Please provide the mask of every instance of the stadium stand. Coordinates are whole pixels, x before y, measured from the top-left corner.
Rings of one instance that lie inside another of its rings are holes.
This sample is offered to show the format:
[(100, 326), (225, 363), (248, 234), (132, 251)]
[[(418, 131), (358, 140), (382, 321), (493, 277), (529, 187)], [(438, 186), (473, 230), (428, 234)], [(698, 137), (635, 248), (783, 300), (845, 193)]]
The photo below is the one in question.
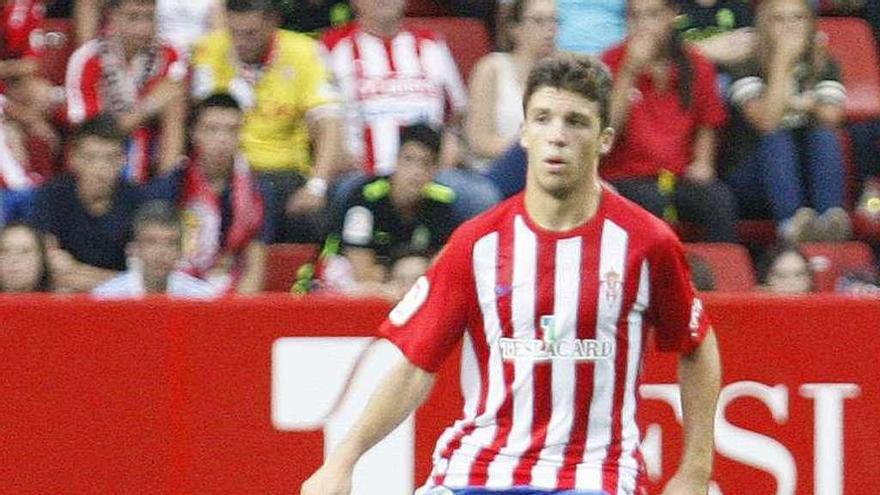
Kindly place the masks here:
[(870, 247), (862, 242), (846, 242), (844, 243), (806, 243), (801, 245), (802, 250), (809, 260), (814, 272), (815, 288), (817, 292), (834, 292), (836, 283), (839, 277), (853, 271), (870, 271), (873, 267), (873, 257)]
[(264, 292), (289, 292), (297, 277), (297, 271), (302, 265), (313, 261), (317, 256), (320, 246), (316, 244), (304, 244), (289, 243), (285, 244), (272, 244), (268, 246), (268, 251)]
[(755, 272), (748, 251), (742, 245), (729, 243), (685, 243), (686, 252), (698, 255), (706, 260), (712, 268), (717, 291), (726, 292), (749, 292), (753, 290), (757, 283)]
[(405, 21), (405, 25), (409, 28), (428, 29), (442, 34), (446, 41), (459, 67), (463, 80), (468, 81), (471, 70), (478, 60), (492, 50), (492, 43), (488, 30), (482, 21), (471, 18), (445, 17), (408, 17)]
[(817, 27), (829, 37), (828, 49), (831, 55), (837, 60), (841, 67), (844, 85), (847, 89), (846, 113), (849, 121), (859, 121), (880, 117), (880, 61), (870, 27), (864, 20), (850, 17), (821, 17)]

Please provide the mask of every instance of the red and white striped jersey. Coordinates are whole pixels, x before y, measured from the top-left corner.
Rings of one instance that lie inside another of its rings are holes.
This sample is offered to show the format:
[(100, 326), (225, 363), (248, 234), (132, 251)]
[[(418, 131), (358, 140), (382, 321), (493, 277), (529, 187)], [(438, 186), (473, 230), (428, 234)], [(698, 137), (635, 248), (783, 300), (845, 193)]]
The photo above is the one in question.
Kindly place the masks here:
[[(114, 112), (113, 103), (120, 102), (131, 106), (149, 93), (154, 87), (167, 78), (177, 81), (184, 80), (186, 73), (186, 67), (178, 52), (169, 45), (161, 45), (154, 51), (147, 51), (135, 56), (127, 65), (119, 52), (111, 49), (102, 51), (102, 46), (109, 46), (97, 38), (87, 42), (73, 52), (68, 62), (65, 79), (68, 121), (73, 124), (79, 124), (104, 112)], [(158, 133), (150, 127), (141, 127), (133, 131), (128, 144), (128, 162), (126, 174), (136, 182), (143, 182), (148, 178), (151, 158)], [(107, 67), (108, 63), (117, 63), (119, 67)], [(116, 84), (109, 84), (109, 80), (114, 80)], [(112, 73), (115, 77), (107, 77)]]
[(583, 225), (567, 232), (550, 232), (535, 225), (524, 208), (522, 193), (459, 228), (427, 274), (392, 311), (380, 330), (416, 365), (434, 373), (463, 336), (461, 382), (464, 401), (463, 415), (438, 440), (428, 486), (506, 488), (521, 486), (552, 490), (572, 489), (631, 495), (642, 486), (639, 428), (636, 422), (637, 394), (644, 343), (650, 327), (661, 350), (689, 352), (698, 346), (708, 330), (708, 320), (694, 291), (681, 244), (666, 224), (617, 194), (605, 189), (596, 215)]
[(467, 104), (466, 91), (456, 64), (445, 41), (433, 32), (416, 29), (403, 29), (391, 39), (384, 39), (365, 32), (356, 22), (328, 32), (321, 38), (327, 53), (329, 66), (347, 105), (348, 140), (351, 151), (362, 162), (366, 172), (385, 176), (394, 171), (399, 145), (399, 127), (423, 121), (436, 127), (443, 125), (454, 113), (463, 112)]

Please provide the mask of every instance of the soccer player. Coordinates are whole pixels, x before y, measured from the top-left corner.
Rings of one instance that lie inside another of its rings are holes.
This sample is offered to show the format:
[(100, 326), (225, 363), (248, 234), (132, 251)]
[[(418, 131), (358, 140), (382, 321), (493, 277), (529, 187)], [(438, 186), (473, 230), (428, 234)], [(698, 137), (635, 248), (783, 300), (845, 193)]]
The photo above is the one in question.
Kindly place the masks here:
[(632, 495), (645, 490), (636, 419), (637, 387), (647, 330), (653, 329), (659, 349), (679, 353), (679, 378), (684, 416), (684, 454), (678, 469), (665, 488), (664, 495), (705, 495), (712, 470), (714, 412), (720, 384), (720, 363), (716, 341), (700, 301), (695, 296), (681, 244), (670, 229), (646, 211), (599, 184), (597, 169), (599, 157), (610, 149), (615, 131), (608, 127), (611, 83), (607, 69), (594, 59), (564, 53), (543, 60), (532, 69), (525, 88), (522, 144), (529, 154), (526, 191), (458, 228), (425, 277), (421, 277), (381, 327), (382, 334), (399, 347), (404, 357), (379, 386), (358, 423), (301, 490), (301, 495), (349, 495), (353, 469), (359, 457), (398, 425), (426, 398), (439, 367), (462, 338), (463, 416), (438, 439), (432, 472), (426, 484), (426, 494), (524, 494)]

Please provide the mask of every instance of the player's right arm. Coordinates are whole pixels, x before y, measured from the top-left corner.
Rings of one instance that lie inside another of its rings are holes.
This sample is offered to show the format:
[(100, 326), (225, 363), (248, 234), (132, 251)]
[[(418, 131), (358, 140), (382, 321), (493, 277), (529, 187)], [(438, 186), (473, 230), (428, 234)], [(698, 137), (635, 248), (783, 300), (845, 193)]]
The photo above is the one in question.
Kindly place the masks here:
[(384, 379), (371, 397), (365, 410), (348, 435), (325, 461), (321, 468), (302, 485), (300, 495), (349, 495), (351, 490), (352, 476), (355, 465), (362, 455), (392, 431), (422, 404), (433, 386), (434, 374), (424, 370), (413, 364), (406, 358), (402, 357), (400, 361)]
[(326, 460), (323, 465), (301, 488), (300, 495), (350, 495), (354, 467), (363, 454), (387, 435), (423, 403), (433, 385), (435, 374), (460, 340), (469, 319), (471, 308), (476, 302), (471, 261), (471, 244), (461, 229), (455, 233), (424, 276), (419, 278), (401, 302), (397, 304), (379, 330), (380, 335), (386, 337), (400, 349), (403, 356), (374, 392), (364, 412), (344, 440)]

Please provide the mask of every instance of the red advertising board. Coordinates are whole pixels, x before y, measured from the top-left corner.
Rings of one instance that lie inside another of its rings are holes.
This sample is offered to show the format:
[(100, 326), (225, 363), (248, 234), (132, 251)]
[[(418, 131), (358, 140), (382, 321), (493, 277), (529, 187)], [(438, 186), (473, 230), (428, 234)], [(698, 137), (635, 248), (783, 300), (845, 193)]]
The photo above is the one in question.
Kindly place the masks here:
[[(389, 308), (384, 302), (331, 299), (296, 299), (269, 296), (207, 303), (150, 300), (135, 302), (97, 302), (82, 298), (0, 298), (0, 397), (4, 397), (0, 413), (0, 493), (33, 494), (149, 493), (166, 494), (298, 493), (299, 483), (320, 464), (325, 451), (342, 433), (394, 351), (371, 343), (372, 332)], [(876, 413), (879, 409), (880, 302), (829, 296), (792, 299), (714, 295), (706, 300), (718, 333), (724, 362), (724, 389), (717, 423), (716, 494), (874, 495), (880, 476), (872, 461), (880, 437)], [(459, 412), (457, 365), (454, 358), (447, 363), (427, 404), (375, 455), (362, 479), (378, 478), (389, 487), (379, 493), (394, 495), (425, 480), (436, 436)], [(680, 429), (676, 415), (675, 363), (672, 356), (650, 355), (640, 393), (645, 457), (656, 488), (674, 471), (680, 450)], [(361, 493), (378, 493), (363, 487)]]

